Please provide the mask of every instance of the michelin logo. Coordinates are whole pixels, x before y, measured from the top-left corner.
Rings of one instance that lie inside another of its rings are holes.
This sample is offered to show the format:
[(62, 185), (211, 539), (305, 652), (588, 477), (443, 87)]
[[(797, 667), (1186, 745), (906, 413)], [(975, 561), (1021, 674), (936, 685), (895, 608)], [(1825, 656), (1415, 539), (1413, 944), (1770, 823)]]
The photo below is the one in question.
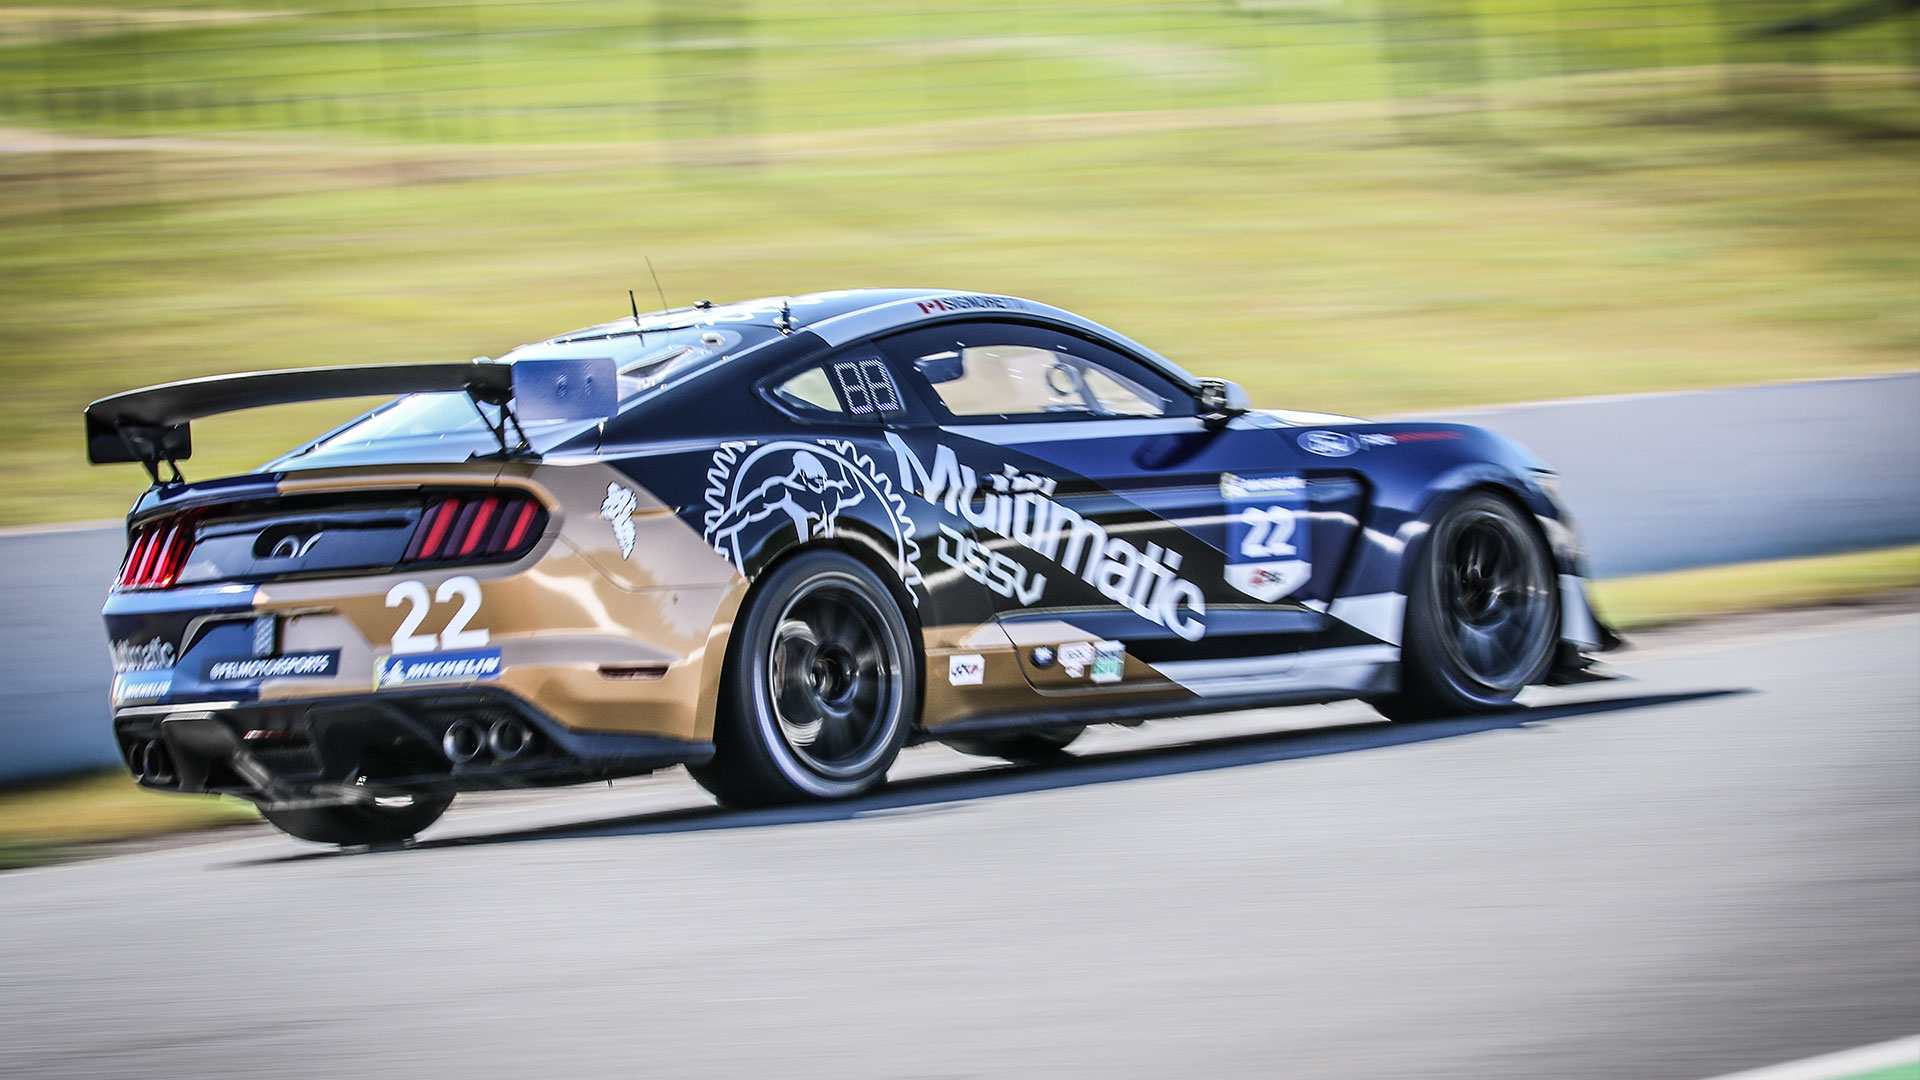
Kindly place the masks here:
[(381, 659), (376, 671), (375, 689), (384, 689), (433, 683), (487, 681), (498, 677), (502, 666), (500, 649), (487, 649), (408, 656), (392, 656)]
[(112, 690), (113, 704), (118, 705), (156, 701), (170, 693), (173, 672), (169, 670), (150, 670), (141, 672), (121, 674), (115, 677)]

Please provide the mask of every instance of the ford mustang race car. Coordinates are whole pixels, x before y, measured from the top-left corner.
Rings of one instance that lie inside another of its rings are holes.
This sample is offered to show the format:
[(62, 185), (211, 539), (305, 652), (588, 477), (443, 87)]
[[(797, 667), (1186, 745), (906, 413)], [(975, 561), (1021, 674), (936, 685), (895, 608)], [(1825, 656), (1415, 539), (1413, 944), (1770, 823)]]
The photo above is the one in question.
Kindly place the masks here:
[[(925, 739), (1020, 762), (1059, 753), (1086, 725), (1361, 697), (1395, 720), (1500, 708), (1531, 684), (1576, 679), (1613, 637), (1588, 606), (1578, 545), (1548, 468), (1519, 445), (1475, 427), (1254, 409), (1234, 384), (1195, 377), (1143, 346), (1065, 310), (1004, 295), (885, 288), (666, 310), (585, 328), (487, 360), (273, 371), (172, 383), (97, 400), (85, 410), (91, 461), (143, 463), (153, 482), (130, 512), (128, 554), (103, 609), (115, 665), (112, 724), (130, 770), (147, 788), (241, 796), (288, 834), (337, 845), (401, 842), (435, 820), (459, 791), (574, 783), (682, 765), (725, 805), (852, 797), (879, 784), (903, 745)], [(374, 394), (397, 398), (245, 475), (190, 482), (181, 477), (195, 417), (256, 406)]]

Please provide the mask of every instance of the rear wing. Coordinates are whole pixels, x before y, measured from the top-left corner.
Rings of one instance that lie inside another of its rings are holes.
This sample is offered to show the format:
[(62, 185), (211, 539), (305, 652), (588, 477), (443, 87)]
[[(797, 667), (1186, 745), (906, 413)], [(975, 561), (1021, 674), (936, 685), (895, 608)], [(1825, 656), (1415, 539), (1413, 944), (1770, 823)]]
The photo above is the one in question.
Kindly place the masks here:
[[(493, 362), (365, 365), (295, 369), (205, 377), (133, 390), (94, 401), (85, 410), (88, 457), (93, 464), (140, 462), (158, 479), (158, 466), (191, 457), (190, 421), (207, 416), (258, 407), (349, 397), (464, 392), (476, 403), (500, 406), (498, 422), (483, 416), (500, 441), (502, 454), (531, 453), (519, 420), (607, 420), (617, 412), (617, 369), (612, 359), (528, 360), (511, 363)], [(520, 434), (518, 447), (508, 448), (508, 423)]]

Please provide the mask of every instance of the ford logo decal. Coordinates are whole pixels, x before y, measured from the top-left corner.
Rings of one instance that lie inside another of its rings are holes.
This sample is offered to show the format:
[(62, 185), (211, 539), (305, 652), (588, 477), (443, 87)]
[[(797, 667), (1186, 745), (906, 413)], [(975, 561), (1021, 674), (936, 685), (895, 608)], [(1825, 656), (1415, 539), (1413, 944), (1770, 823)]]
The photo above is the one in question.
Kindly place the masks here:
[(1355, 453), (1358, 448), (1357, 442), (1351, 437), (1339, 432), (1323, 430), (1305, 432), (1298, 437), (1299, 446), (1316, 455), (1332, 457), (1344, 457)]

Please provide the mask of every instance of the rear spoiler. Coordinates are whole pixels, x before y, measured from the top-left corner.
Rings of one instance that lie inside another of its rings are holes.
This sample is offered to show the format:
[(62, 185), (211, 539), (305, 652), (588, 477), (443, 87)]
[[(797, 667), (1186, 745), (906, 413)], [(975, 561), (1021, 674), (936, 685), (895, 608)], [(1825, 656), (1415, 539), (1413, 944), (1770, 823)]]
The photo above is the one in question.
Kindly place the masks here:
[[(85, 410), (88, 456), (93, 464), (141, 462), (158, 478), (158, 465), (191, 457), (190, 421), (201, 417), (251, 408), (348, 397), (464, 392), (475, 402), (500, 406), (499, 421), (487, 420), (505, 455), (531, 453), (519, 420), (607, 420), (617, 412), (617, 369), (612, 359), (532, 359), (509, 363), (478, 361), (463, 363), (391, 364), (293, 369), (198, 378), (129, 391), (92, 402)], [(519, 446), (508, 448), (508, 423), (519, 433)]]

